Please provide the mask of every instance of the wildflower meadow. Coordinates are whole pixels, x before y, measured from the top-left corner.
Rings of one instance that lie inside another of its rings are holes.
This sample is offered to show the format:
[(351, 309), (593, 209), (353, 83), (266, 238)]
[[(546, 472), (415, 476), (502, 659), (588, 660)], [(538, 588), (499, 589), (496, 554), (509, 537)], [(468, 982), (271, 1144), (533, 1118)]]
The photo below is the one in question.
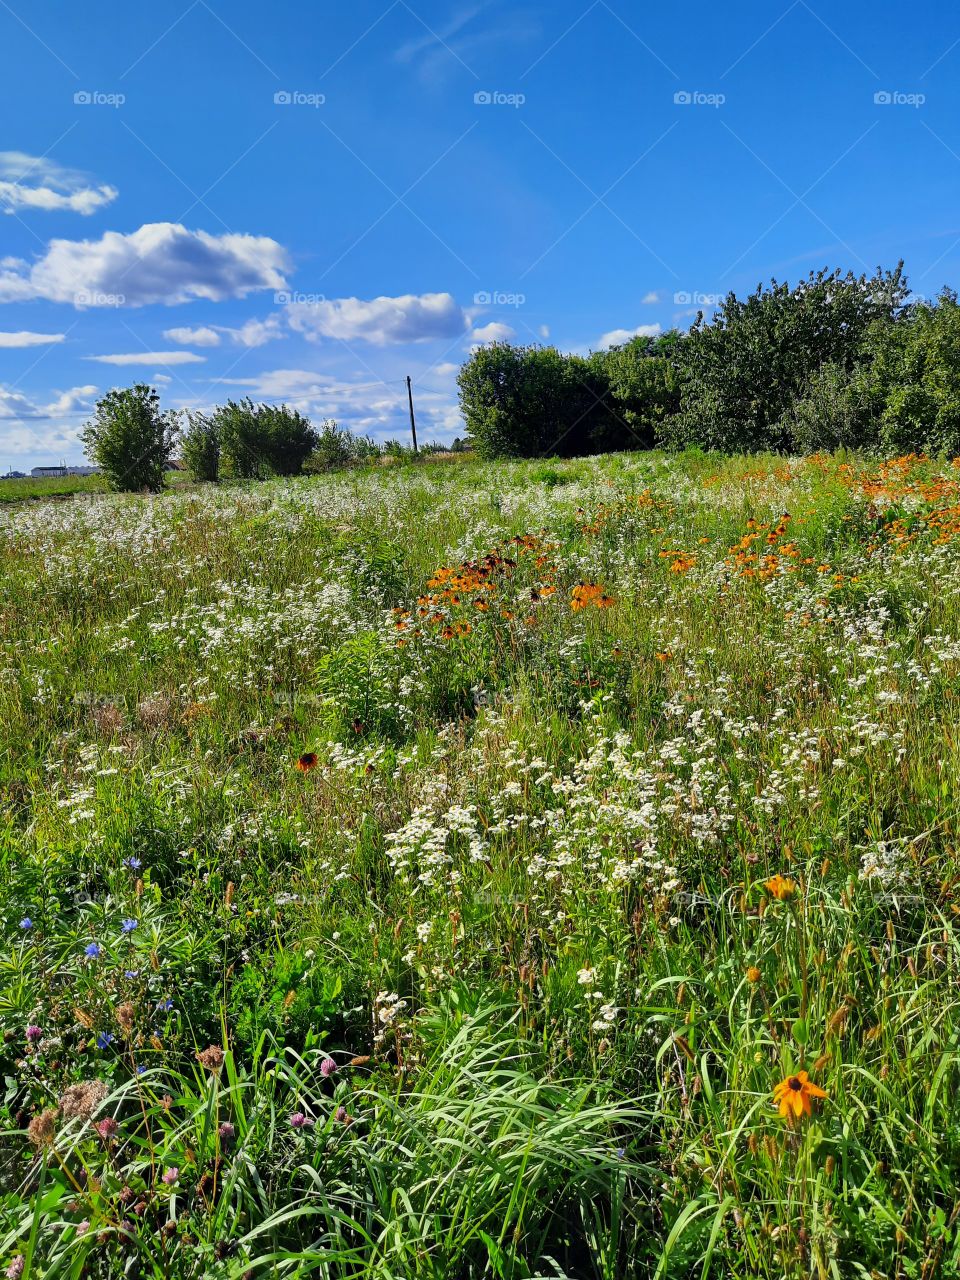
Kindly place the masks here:
[(960, 467), (921, 456), (722, 457), (690, 450), (523, 462), (407, 458), (328, 475), (181, 487), (151, 496), (96, 494), (0, 505), (0, 848), (2, 852), (0, 1270), (10, 1277), (319, 1277), (323, 1280), (677, 1280), (737, 1277), (928, 1280), (960, 1275), (960, 867), (956, 852), (960, 766)]

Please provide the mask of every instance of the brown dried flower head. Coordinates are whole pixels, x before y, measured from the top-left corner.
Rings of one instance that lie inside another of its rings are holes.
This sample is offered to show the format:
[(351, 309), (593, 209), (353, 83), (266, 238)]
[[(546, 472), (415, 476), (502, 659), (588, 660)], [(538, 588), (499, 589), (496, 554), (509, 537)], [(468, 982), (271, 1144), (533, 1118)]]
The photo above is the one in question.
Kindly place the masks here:
[(69, 1086), (60, 1098), (60, 1112), (64, 1120), (69, 1121), (73, 1119), (87, 1120), (92, 1116), (109, 1094), (108, 1086), (100, 1080), (91, 1080)]
[(197, 1052), (197, 1059), (206, 1069), (212, 1073), (218, 1073), (222, 1067), (224, 1059), (224, 1050), (218, 1046), (210, 1045), (205, 1050)]

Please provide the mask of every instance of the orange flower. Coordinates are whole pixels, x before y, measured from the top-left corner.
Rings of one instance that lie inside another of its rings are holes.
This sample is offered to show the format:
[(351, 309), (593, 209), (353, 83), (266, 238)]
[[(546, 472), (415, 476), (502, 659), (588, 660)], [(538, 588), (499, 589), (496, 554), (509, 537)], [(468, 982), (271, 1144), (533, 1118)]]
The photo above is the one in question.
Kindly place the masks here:
[(751, 966), (746, 969), (745, 975), (747, 979), (751, 984), (755, 984), (759, 982), (762, 976), (761, 971), (757, 966)]
[(301, 755), (297, 761), (296, 768), (302, 772), (309, 772), (317, 766), (318, 762), (318, 757), (316, 753), (312, 752), (308, 752)]
[(797, 888), (796, 882), (791, 878), (778, 874), (764, 882), (764, 886), (770, 895), (780, 900), (787, 900), (793, 897)]
[(802, 1071), (797, 1074), (788, 1076), (775, 1087), (772, 1098), (778, 1106), (780, 1115), (787, 1120), (799, 1119), (804, 1115), (809, 1117), (812, 1113), (811, 1099), (823, 1099), (829, 1096), (826, 1092), (810, 1081), (806, 1071)]

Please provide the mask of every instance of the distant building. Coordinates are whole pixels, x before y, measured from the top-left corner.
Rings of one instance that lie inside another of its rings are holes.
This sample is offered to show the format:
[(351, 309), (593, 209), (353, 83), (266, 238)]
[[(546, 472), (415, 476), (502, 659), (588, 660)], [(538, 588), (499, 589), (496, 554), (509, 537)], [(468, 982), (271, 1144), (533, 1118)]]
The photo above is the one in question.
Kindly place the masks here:
[(34, 467), (31, 471), (31, 478), (62, 478), (68, 476), (77, 476), (81, 477), (99, 474), (101, 468), (93, 466), (68, 466), (63, 463), (58, 466), (46, 466)]
[(5, 479), (26, 479), (26, 473), (12, 469), (0, 478)]

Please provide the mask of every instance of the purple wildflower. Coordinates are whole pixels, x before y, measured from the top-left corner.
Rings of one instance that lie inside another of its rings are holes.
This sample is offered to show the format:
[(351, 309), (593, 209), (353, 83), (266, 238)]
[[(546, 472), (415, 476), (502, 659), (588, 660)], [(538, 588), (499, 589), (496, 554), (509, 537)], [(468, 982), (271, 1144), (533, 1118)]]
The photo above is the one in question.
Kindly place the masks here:
[(101, 953), (101, 947), (96, 942), (92, 942), (86, 946), (84, 953), (87, 958), (94, 959), (98, 958)]
[(23, 1274), (25, 1266), (25, 1258), (21, 1255), (19, 1255), (11, 1261), (6, 1270), (5, 1274), (8, 1280), (18, 1280)]
[(124, 934), (131, 934), (138, 926), (138, 921), (133, 918), (123, 918), (121, 925), (121, 929)]
[(19, 923), (20, 930), (27, 931), (33, 929), (33, 924), (32, 919), (28, 917), (24, 917)]
[(42, 1038), (43, 1033), (41, 1027), (35, 1024), (28, 1025), (25, 1033), (27, 1042), (32, 1045), (38, 1043)]
[(109, 1032), (100, 1032), (97, 1037), (96, 1044), (99, 1049), (107, 1049), (114, 1039), (113, 1034)]
[(289, 1123), (294, 1129), (299, 1130), (312, 1126), (315, 1122), (310, 1119), (302, 1112), (296, 1112), (291, 1115)]
[(134, 871), (140, 870), (142, 866), (142, 860), (138, 857), (133, 855), (124, 859), (122, 865)]
[(171, 1186), (176, 1183), (179, 1177), (179, 1168), (175, 1166), (171, 1166), (165, 1170), (161, 1179), (164, 1184)]
[(94, 1126), (96, 1131), (104, 1142), (110, 1141), (118, 1132), (119, 1126), (115, 1118), (111, 1117), (106, 1117)]
[(224, 1140), (229, 1140), (233, 1138), (235, 1134), (235, 1128), (233, 1124), (227, 1121), (219, 1125), (219, 1136)]
[(325, 1057), (320, 1068), (320, 1073), (324, 1078), (328, 1078), (335, 1074), (338, 1068), (335, 1060), (331, 1057)]

